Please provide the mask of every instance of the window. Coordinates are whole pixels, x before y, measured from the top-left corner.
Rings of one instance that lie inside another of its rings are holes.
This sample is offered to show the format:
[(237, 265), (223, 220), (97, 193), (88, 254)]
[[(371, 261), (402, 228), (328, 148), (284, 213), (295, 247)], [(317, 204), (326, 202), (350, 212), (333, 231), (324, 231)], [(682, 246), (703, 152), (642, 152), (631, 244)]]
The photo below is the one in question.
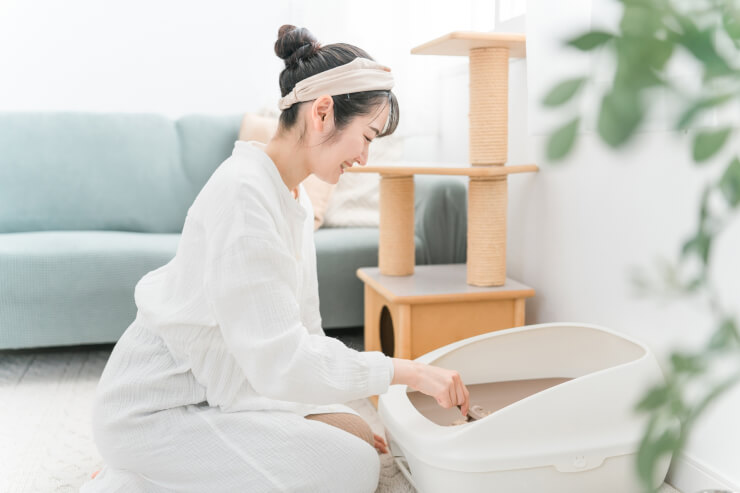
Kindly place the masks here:
[(497, 26), (502, 23), (509, 21), (521, 16), (524, 16), (526, 12), (526, 0), (497, 0), (496, 24)]

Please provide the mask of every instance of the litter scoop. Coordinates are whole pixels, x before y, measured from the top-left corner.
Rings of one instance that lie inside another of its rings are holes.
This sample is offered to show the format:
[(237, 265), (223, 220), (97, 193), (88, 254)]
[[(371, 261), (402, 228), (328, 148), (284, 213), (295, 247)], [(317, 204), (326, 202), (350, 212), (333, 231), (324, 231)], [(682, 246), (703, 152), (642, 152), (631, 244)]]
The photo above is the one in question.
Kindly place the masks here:
[[(467, 415), (465, 416), (465, 420), (469, 422), (478, 420), (492, 413), (484, 409), (479, 405), (473, 405), (469, 407)], [(460, 405), (456, 406), (458, 407), (462, 413)]]

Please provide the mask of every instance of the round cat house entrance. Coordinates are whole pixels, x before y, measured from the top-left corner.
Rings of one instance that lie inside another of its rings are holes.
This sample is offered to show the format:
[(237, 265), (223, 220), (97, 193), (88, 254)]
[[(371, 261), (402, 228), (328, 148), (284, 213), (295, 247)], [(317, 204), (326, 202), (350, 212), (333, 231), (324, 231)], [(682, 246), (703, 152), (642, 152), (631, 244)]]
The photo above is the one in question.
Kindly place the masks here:
[(380, 316), (380, 339), (381, 351), (388, 356), (393, 357), (395, 348), (395, 337), (392, 317), (390, 311), (387, 306), (383, 306)]

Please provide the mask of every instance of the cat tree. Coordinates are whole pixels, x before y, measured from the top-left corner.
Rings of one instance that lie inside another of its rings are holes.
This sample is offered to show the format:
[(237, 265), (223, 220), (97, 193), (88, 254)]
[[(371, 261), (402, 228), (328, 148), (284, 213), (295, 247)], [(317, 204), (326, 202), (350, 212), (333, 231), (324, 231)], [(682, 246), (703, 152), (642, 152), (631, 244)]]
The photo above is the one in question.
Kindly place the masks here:
[[(397, 357), (414, 358), (430, 350), (453, 341), (494, 330), (524, 325), (524, 299), (535, 295), (532, 289), (506, 277), (507, 178), (509, 174), (539, 171), (535, 164), (507, 166), (508, 114), (508, 59), (525, 57), (525, 36), (518, 34), (453, 32), (412, 49), (411, 54), (468, 56), (470, 61), (469, 166), (371, 166), (350, 168), (351, 173), (380, 173), (380, 228), (378, 268), (358, 268), (358, 275), (365, 283), (365, 350), (382, 350)], [(415, 266), (414, 221), (414, 174), (460, 175), (469, 177), (468, 197), (467, 264), (439, 266), (433, 265)]]

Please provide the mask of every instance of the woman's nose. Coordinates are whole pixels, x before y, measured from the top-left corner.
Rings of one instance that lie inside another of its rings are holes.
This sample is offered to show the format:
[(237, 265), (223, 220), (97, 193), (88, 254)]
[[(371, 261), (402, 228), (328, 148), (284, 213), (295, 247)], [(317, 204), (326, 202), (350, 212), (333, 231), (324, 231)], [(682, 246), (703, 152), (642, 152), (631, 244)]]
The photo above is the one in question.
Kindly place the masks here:
[(359, 157), (354, 159), (361, 165), (364, 166), (368, 163), (367, 162), (369, 154), (369, 147), (365, 147), (365, 148)]

